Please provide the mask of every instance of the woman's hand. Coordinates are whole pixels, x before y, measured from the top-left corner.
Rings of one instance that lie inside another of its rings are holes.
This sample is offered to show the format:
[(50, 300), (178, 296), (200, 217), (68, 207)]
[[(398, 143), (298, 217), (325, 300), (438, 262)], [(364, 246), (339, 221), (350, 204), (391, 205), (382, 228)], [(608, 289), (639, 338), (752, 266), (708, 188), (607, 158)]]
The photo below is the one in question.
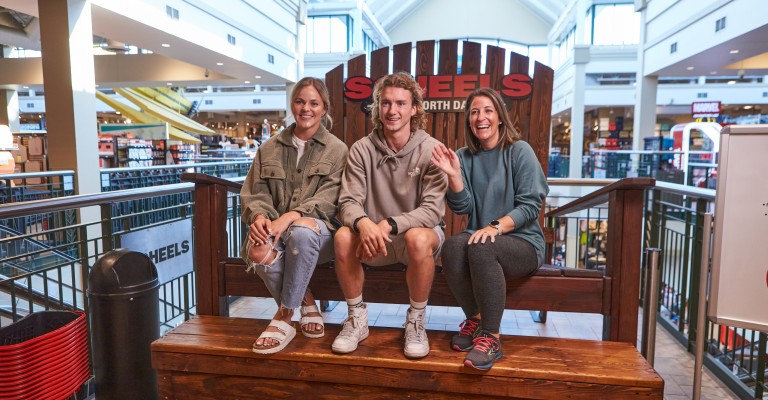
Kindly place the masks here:
[(275, 237), (274, 243), (276, 244), (278, 240), (289, 226), (295, 221), (300, 218), (301, 218), (301, 214), (295, 211), (289, 211), (282, 215), (271, 223), (271, 232), (270, 236)]
[(495, 237), (499, 234), (499, 230), (493, 227), (487, 226), (474, 232), (469, 238), (468, 245), (476, 244), (479, 242), (483, 245), (489, 237), (492, 243), (496, 242), (495, 241)]
[(256, 245), (261, 245), (269, 243), (269, 236), (271, 236), (271, 227), (272, 221), (268, 219), (265, 215), (259, 214), (249, 228), (249, 234), (248, 239)]
[(461, 170), (460, 162), (456, 154), (453, 150), (446, 148), (442, 143), (433, 148), (431, 162), (448, 176), (453, 177), (460, 176)]

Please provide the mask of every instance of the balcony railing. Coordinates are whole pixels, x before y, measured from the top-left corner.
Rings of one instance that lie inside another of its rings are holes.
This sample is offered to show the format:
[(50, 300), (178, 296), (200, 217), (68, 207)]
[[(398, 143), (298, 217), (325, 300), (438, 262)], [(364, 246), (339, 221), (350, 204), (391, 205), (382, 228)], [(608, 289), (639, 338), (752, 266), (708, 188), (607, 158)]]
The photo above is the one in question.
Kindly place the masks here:
[[(104, 252), (119, 245), (123, 234), (190, 218), (195, 212), (192, 184), (182, 183), (162, 186), (39, 200), (0, 205), (0, 326), (5, 326), (31, 312), (42, 310), (89, 309), (85, 294), (89, 269)], [(705, 364), (742, 397), (762, 398), (765, 390), (766, 333), (715, 324), (708, 321), (704, 332), (696, 332), (697, 302), (702, 240), (712, 240), (702, 237), (703, 214), (713, 209), (715, 191), (657, 181), (655, 188), (646, 191), (643, 248), (661, 248), (661, 280), (658, 313), (660, 325), (669, 330), (690, 351), (696, 339), (702, 335), (707, 344)], [(600, 269), (610, 247), (604, 234), (609, 223), (604, 205), (598, 204), (587, 210), (559, 218), (554, 222), (555, 244), (551, 262), (575, 268)], [(164, 284), (161, 289), (161, 330), (166, 330), (195, 313), (196, 298), (192, 272)], [(550, 179), (551, 194), (547, 201), (548, 207), (557, 207), (613, 181), (607, 180), (584, 180)], [(228, 256), (237, 257), (245, 230), (239, 219), (240, 209), (238, 196), (232, 193), (228, 199)], [(93, 206), (101, 217), (83, 218)]]

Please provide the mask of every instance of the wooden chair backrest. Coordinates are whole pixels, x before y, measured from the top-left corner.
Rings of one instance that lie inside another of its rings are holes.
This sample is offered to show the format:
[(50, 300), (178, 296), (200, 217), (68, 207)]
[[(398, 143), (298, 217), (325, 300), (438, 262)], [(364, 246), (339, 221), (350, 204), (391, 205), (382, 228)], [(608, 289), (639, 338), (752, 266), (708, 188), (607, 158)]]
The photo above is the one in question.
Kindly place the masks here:
[[(418, 78), (433, 75), (481, 75), (481, 43), (462, 41), (462, 55), (458, 54), (459, 40), (443, 40), (438, 41), (420, 41), (415, 44), (415, 64), (412, 59), (413, 43), (404, 43), (376, 50), (371, 53), (369, 66), (365, 55), (354, 57), (347, 62), (347, 77), (369, 77), (373, 82), (390, 73), (405, 71)], [(509, 115), (524, 139), (532, 146), (546, 175), (548, 167), (548, 159), (554, 70), (536, 61), (529, 95), (517, 98), (507, 97), (505, 101)], [(349, 146), (370, 132), (372, 128), (369, 115), (363, 110), (366, 100), (355, 100), (345, 97), (344, 65), (340, 65), (326, 74), (326, 82), (332, 102), (331, 115), (334, 121), (333, 133)], [(497, 90), (508, 88), (502, 80), (506, 75), (515, 74), (529, 75), (529, 57), (509, 52), (509, 68), (505, 69), (507, 54), (504, 48), (487, 45), (484, 72), (491, 87)], [(465, 112), (461, 111), (428, 112), (427, 132), (454, 150), (464, 146)], [(446, 235), (451, 235), (461, 231), (466, 223), (466, 217), (454, 215), (449, 210), (446, 214)], [(390, 68), (390, 51), (393, 55)]]

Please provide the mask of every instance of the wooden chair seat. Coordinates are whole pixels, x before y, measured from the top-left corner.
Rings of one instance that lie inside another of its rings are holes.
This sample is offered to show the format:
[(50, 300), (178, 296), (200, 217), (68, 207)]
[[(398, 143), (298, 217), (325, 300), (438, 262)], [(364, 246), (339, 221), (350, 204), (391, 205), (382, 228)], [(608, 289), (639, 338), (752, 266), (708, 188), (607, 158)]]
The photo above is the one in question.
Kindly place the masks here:
[(326, 336), (319, 339), (308, 339), (299, 335), (281, 352), (268, 356), (252, 353), (251, 346), (258, 334), (266, 327), (267, 321), (242, 318), (199, 316), (174, 329), (152, 344), (152, 362), (161, 383), (159, 398), (221, 399), (301, 398), (336, 399), (364, 397), (368, 399), (413, 398), (462, 399), (477, 396), (485, 399), (502, 398), (534, 399), (634, 399), (663, 398), (663, 380), (632, 346), (626, 343), (538, 337), (502, 336), (504, 356), (491, 370), (484, 372), (462, 366), (465, 353), (451, 350), (448, 345), (452, 332), (428, 331), (431, 353), (422, 360), (407, 360), (402, 353), (402, 329), (372, 327), (370, 335), (355, 352), (345, 355), (332, 354), (331, 343), (340, 330), (338, 324), (326, 324)]

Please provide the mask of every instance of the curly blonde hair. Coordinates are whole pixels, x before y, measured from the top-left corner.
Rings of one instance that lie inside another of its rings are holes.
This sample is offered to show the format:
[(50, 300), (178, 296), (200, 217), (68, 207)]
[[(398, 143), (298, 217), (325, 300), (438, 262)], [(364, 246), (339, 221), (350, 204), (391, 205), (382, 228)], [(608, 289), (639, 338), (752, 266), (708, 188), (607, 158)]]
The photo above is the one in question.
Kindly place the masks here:
[(416, 111), (410, 121), (410, 131), (414, 132), (418, 129), (425, 129), (427, 122), (426, 113), (423, 106), (423, 90), (410, 74), (403, 72), (398, 72), (386, 76), (377, 81), (372, 97), (373, 101), (370, 106), (371, 114), (371, 120), (374, 130), (381, 130), (383, 126), (380, 117), (380, 102), (382, 90), (387, 87), (396, 87), (408, 90), (412, 96), (412, 104), (416, 107)]

